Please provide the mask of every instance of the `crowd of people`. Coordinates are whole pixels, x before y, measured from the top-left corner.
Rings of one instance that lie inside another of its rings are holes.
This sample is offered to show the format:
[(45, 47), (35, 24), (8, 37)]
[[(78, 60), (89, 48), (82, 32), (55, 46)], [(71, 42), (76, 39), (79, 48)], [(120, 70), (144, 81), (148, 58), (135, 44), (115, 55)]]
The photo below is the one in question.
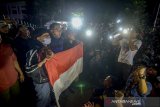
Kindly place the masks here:
[[(31, 32), (27, 26), (23, 25), (19, 25), (11, 21), (1, 20), (0, 23), (0, 79), (0, 105), (3, 105), (4, 107), (13, 106), (15, 107), (22, 106), (52, 107), (56, 106), (55, 98), (54, 97), (54, 93), (49, 82), (48, 76), (44, 65), (46, 61), (53, 57), (57, 53), (66, 50), (73, 47), (79, 43), (76, 39), (74, 31), (70, 30), (64, 31), (63, 30), (60, 24), (56, 23), (51, 24), (49, 30), (43, 28), (31, 29), (35, 32)], [(10, 27), (7, 25), (11, 25)], [(24, 104), (20, 102), (24, 102)]]
[[(112, 98), (113, 99), (122, 100), (127, 98), (130, 99), (130, 98), (138, 100), (138, 98), (141, 102), (141, 104), (137, 106), (145, 107), (147, 100), (148, 102), (147, 97), (159, 97), (160, 95), (159, 91), (160, 87), (159, 88), (160, 83), (159, 66), (159, 49), (158, 47), (160, 46), (159, 41), (160, 40), (158, 36), (159, 32), (157, 31), (151, 32), (142, 36), (135, 28), (126, 36), (122, 34), (119, 36), (113, 39), (111, 43), (107, 45), (107, 47), (97, 53), (99, 53), (98, 57), (96, 50), (93, 56), (93, 52), (90, 52), (89, 56), (91, 57), (89, 61), (87, 63), (91, 64), (91, 68), (94, 72), (98, 71), (97, 76), (99, 72), (100, 73), (104, 73), (105, 71), (105, 74), (100, 74), (102, 75), (98, 77), (102, 80), (98, 83), (101, 84), (103, 83), (103, 87), (102, 85), (95, 89), (92, 96), (90, 100), (90, 101), (95, 103), (93, 104), (98, 106), (95, 107), (104, 107), (102, 106), (109, 107), (107, 106), (116, 107), (129, 107), (133, 105), (125, 104), (126, 103), (113, 104), (113, 105), (106, 103), (108, 97), (110, 102)], [(99, 69), (95, 69), (100, 65), (102, 66), (98, 68)], [(146, 107), (150, 107), (152, 105), (149, 105)], [(90, 102), (91, 107), (93, 106)], [(103, 46), (105, 47), (104, 43)]]
[[(65, 30), (60, 24), (56, 23), (52, 23), (49, 30), (42, 28), (29, 28), (24, 25), (19, 25), (14, 22), (10, 20), (1, 20), (0, 23), (0, 90), (0, 105), (4, 105), (4, 107), (16, 106), (16, 107), (20, 106), (47, 107), (56, 107), (55, 97), (50, 84), (49, 81), (45, 66), (44, 65), (46, 61), (51, 59), (57, 53), (71, 48), (77, 45), (79, 42), (76, 38), (76, 32), (71, 29)], [(85, 107), (101, 107), (106, 106), (105, 99), (113, 97), (118, 100), (121, 100), (125, 97), (136, 99), (138, 98), (141, 102), (141, 106), (145, 107), (145, 99), (147, 96), (154, 97), (159, 97), (160, 95), (159, 91), (160, 87), (159, 64), (160, 55), (158, 50), (160, 45), (159, 44), (159, 38), (157, 33), (152, 33), (144, 36), (142, 40), (138, 39), (139, 34), (136, 30), (136, 27), (127, 36), (121, 35), (113, 39), (111, 44), (109, 44), (108, 48), (99, 49), (88, 49), (85, 55), (84, 68), (97, 72), (98, 84), (102, 84), (100, 88), (94, 90), (89, 102), (83, 105)], [(126, 104), (118, 103), (115, 107), (130, 107)]]

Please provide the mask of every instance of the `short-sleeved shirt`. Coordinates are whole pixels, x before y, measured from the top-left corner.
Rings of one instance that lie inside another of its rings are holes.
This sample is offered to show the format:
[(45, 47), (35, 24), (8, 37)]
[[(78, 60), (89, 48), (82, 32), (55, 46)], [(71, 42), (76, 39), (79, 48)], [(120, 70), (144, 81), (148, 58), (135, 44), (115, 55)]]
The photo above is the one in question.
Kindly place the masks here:
[(2, 92), (7, 89), (14, 85), (16, 82), (18, 78), (18, 73), (15, 68), (14, 63), (14, 62), (16, 59), (16, 57), (12, 49), (9, 45), (4, 44), (0, 44), (0, 92)]
[[(133, 59), (138, 50), (136, 50), (132, 51), (129, 46), (129, 41), (126, 39), (122, 39), (120, 42), (121, 49), (120, 52), (118, 59), (118, 62), (124, 63), (129, 65), (133, 65)], [(134, 41), (133, 39), (134, 45), (136, 45), (138, 48), (139, 49), (142, 43), (140, 40), (135, 39)]]

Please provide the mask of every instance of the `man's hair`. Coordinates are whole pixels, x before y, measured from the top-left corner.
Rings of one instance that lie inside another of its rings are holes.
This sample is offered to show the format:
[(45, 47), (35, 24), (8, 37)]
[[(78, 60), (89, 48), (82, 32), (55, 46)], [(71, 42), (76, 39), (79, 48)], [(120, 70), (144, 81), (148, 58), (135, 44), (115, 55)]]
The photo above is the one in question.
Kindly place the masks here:
[(47, 29), (43, 28), (40, 28), (36, 29), (33, 33), (33, 38), (35, 39), (40, 36), (44, 33), (47, 33), (48, 32)]
[(60, 26), (60, 24), (58, 23), (53, 23), (50, 25), (50, 29), (52, 29), (58, 26)]

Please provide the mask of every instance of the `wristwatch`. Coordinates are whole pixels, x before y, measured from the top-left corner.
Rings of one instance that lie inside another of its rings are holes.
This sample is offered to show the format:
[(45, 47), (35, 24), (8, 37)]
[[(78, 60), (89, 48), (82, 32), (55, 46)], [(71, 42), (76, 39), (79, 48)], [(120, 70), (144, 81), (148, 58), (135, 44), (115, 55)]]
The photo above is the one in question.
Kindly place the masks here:
[(146, 76), (144, 75), (138, 78), (142, 79), (146, 79)]

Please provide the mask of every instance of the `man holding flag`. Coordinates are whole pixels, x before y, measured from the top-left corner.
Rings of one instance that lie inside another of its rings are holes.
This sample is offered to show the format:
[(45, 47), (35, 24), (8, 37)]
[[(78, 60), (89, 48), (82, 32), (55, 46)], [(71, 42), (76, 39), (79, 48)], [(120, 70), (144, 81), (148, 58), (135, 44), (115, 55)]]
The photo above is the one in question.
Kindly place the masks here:
[(69, 87), (71, 83), (75, 80), (82, 71), (83, 65), (83, 44), (81, 43), (76, 46), (72, 48), (62, 52), (60, 52), (54, 55), (55, 56), (45, 63), (45, 64), (48, 74), (50, 82), (53, 88), (56, 100), (57, 103), (59, 107), (60, 107), (59, 102), (59, 97), (62, 92)]
[(41, 33), (43, 32), (36, 34), (36, 39), (42, 43), (44, 45), (37, 48), (33, 49), (28, 52), (27, 55), (26, 73), (32, 78), (35, 86), (35, 90), (37, 91), (37, 97), (39, 98), (37, 103), (37, 107), (47, 107), (51, 104), (51, 107), (53, 107), (53, 105), (50, 100), (51, 100), (51, 96), (50, 85), (52, 90), (52, 88), (53, 88), (57, 104), (60, 107), (59, 101), (59, 97), (62, 92), (69, 87), (71, 83), (75, 80), (82, 71), (83, 65), (83, 44), (81, 43), (74, 47), (65, 51), (61, 52), (58, 53), (53, 55), (53, 52), (46, 47), (48, 45), (51, 43), (50, 37), (48, 33), (45, 32)]
[(50, 85), (48, 76), (45, 65), (46, 61), (51, 59), (53, 56), (54, 55), (52, 51), (47, 48), (47, 45), (49, 45), (51, 41), (51, 39), (49, 35), (50, 34), (46, 32), (48, 31), (44, 29), (38, 29), (35, 33), (34, 35), (36, 40), (38, 40), (41, 44), (41, 46), (36, 46), (28, 52), (27, 51), (26, 57), (27, 55), (26, 66), (26, 72), (28, 76), (32, 78), (36, 93), (37, 98), (37, 102), (36, 103), (37, 107), (54, 107), (52, 103), (52, 95), (54, 94), (51, 94), (52, 90), (51, 85)]

